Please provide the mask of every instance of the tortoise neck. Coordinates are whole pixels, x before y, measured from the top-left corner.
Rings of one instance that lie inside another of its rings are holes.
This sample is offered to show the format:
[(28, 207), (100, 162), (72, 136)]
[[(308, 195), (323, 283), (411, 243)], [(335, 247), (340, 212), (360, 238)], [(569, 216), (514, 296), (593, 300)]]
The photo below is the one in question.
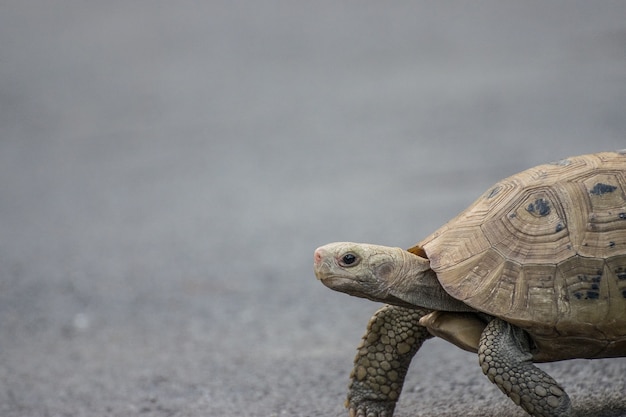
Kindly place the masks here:
[(405, 251), (403, 254), (402, 266), (399, 270), (395, 280), (390, 287), (390, 295), (391, 295), (411, 305), (433, 310), (461, 312), (476, 311), (459, 300), (458, 300), (449, 295), (442, 287), (435, 273), (430, 267), (429, 260)]

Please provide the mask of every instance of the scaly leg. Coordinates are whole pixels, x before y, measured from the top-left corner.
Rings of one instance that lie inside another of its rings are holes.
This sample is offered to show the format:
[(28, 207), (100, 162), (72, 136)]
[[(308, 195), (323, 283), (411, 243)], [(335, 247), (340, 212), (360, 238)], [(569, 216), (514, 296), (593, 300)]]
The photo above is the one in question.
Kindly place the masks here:
[(528, 335), (520, 329), (502, 320), (496, 318), (489, 323), (483, 332), (479, 344), (479, 362), (485, 375), (518, 405), (531, 415), (535, 417), (565, 417), (571, 415), (571, 404), (568, 396), (553, 378), (533, 364)]
[(419, 325), (419, 319), (432, 311), (423, 309), (412, 309), (387, 305), (377, 311), (370, 320), (355, 358), (346, 406), (350, 410), (350, 417), (391, 417), (400, 394), (409, 365), (413, 357), (426, 339), (432, 337), (425, 327)]

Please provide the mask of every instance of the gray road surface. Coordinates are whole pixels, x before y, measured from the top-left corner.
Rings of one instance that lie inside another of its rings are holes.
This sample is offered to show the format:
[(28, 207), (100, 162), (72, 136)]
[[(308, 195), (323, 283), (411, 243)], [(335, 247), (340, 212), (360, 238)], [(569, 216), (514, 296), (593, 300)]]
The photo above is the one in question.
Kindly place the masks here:
[[(343, 402), (354, 349), (376, 304), (329, 291), (312, 274), (312, 250), (319, 245), (334, 240), (364, 241), (408, 247), (456, 214), (498, 179), (534, 165), (572, 155), (626, 147), (626, 1), (429, 2), (323, 1), (23, 1), (5, 1), (0, 7), (0, 415), (5, 417), (164, 416), (344, 416)], [(399, 417), (524, 416), (481, 374), (476, 357), (437, 340), (427, 344), (412, 365), (397, 412)], [(544, 366), (566, 387), (580, 416), (626, 416), (626, 359), (563, 362)]]

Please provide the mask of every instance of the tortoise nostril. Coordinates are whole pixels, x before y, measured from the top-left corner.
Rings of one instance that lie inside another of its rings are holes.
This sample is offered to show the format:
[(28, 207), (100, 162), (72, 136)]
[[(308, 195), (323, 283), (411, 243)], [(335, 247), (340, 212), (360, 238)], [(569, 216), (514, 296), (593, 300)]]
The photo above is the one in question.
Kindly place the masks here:
[(315, 250), (314, 255), (314, 264), (317, 265), (321, 263), (322, 259), (322, 255), (320, 250), (319, 248)]

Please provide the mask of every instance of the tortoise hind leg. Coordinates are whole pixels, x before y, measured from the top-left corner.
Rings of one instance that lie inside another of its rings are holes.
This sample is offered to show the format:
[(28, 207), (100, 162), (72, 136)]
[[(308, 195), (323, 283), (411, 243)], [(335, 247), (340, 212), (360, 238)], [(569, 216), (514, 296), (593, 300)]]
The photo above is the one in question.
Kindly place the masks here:
[(485, 375), (518, 405), (531, 415), (537, 417), (565, 417), (571, 415), (571, 404), (568, 396), (553, 378), (533, 364), (528, 336), (520, 329), (502, 320), (496, 318), (491, 321), (482, 333), (479, 344), (479, 362)]
[(395, 408), (411, 360), (426, 339), (432, 337), (424, 326), (419, 325), (419, 319), (432, 311), (421, 309), (412, 309), (387, 305), (378, 310), (369, 321), (366, 332), (357, 350), (346, 405), (350, 412), (350, 416), (363, 417), (391, 417)]

